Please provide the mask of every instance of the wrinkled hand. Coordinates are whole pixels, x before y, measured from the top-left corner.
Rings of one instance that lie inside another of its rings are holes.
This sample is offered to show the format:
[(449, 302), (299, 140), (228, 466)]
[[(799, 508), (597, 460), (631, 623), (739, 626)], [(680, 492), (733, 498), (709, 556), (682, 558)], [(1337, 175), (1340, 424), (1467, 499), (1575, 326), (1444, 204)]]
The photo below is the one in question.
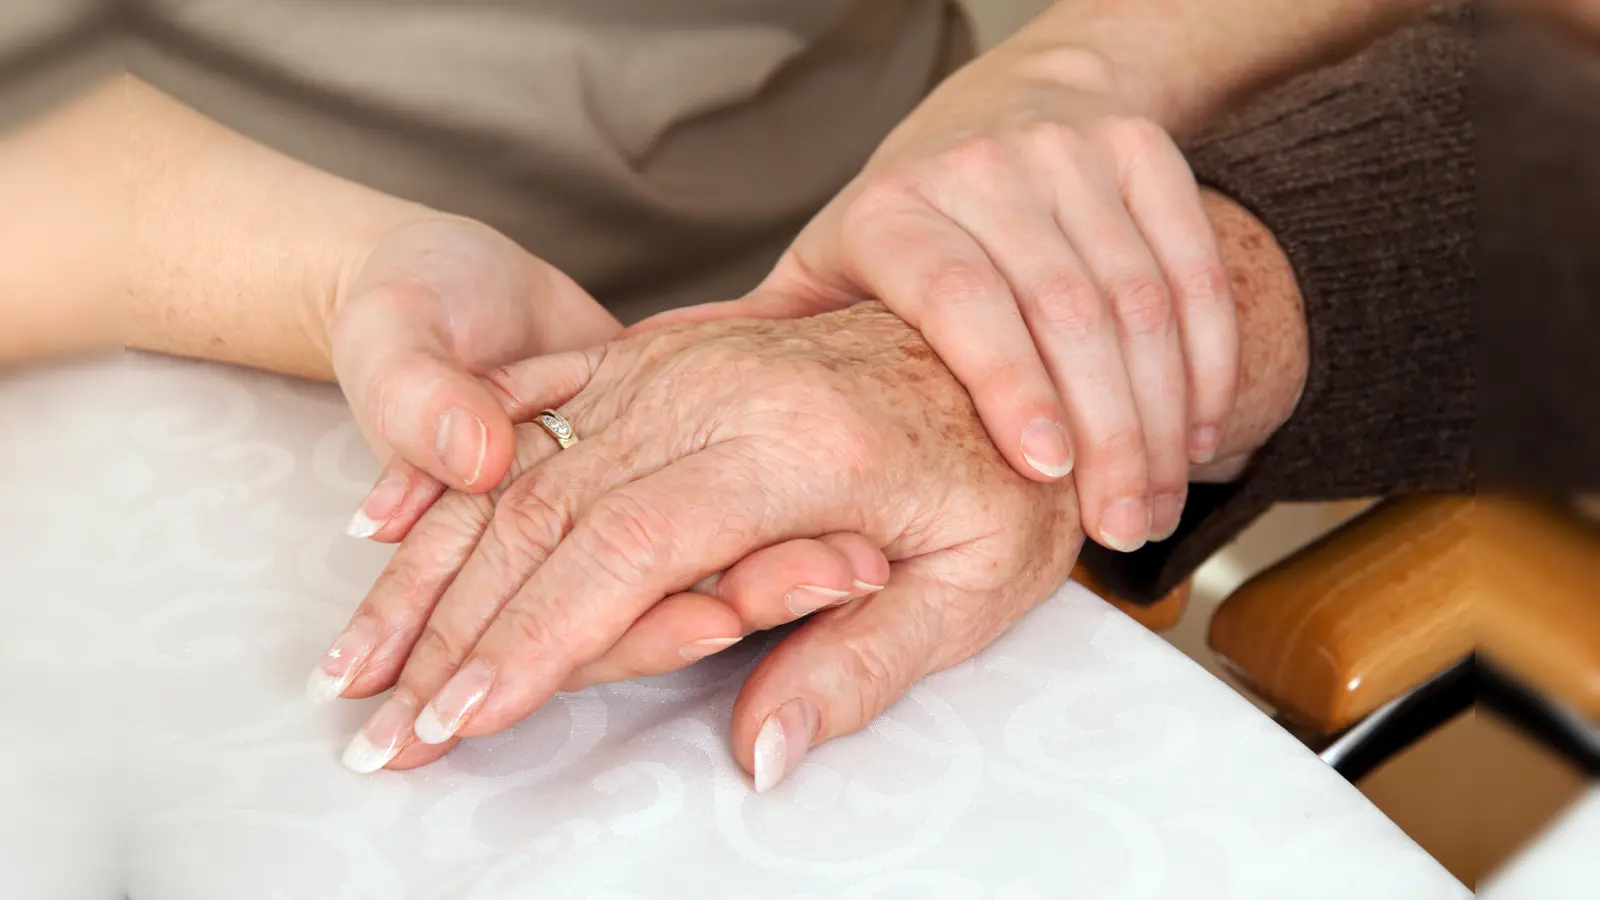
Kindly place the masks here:
[(613, 336), (620, 327), (613, 317), (569, 278), (489, 227), (470, 220), (434, 214), (397, 228), (352, 262), (325, 314), (335, 372), (366, 435), (382, 459), (394, 453), (435, 477), (393, 478), (373, 490), (352, 526), (352, 533), (370, 537), (403, 508), (418, 509), (435, 500), (444, 486), (469, 491), (487, 491), (502, 480), (513, 458), (513, 426), (494, 394), (479, 381), (478, 373), (529, 356), (594, 345)]
[[(1071, 487), (1030, 482), (1014, 473), (988, 440), (966, 393), (916, 333), (877, 303), (803, 320), (717, 322), (651, 331), (592, 350), (530, 360), (488, 374), (520, 419), (557, 404), (584, 439), (562, 452), (546, 437), (538, 454), (475, 518), (442, 501), (419, 520), (358, 612), (336, 658), (351, 661), (351, 697), (396, 688), (352, 743), (345, 760), (357, 769), (414, 766), (438, 757), (459, 737), (495, 733), (526, 716), (564, 687), (685, 665), (694, 653), (677, 653), (678, 641), (726, 640), (844, 600), (801, 625), (761, 661), (744, 687), (734, 712), (734, 752), (763, 790), (793, 768), (808, 746), (862, 727), (922, 676), (963, 660), (986, 645), (1066, 578), (1082, 539)], [(841, 534), (856, 535), (807, 560), (820, 571), (748, 571), (761, 550)], [(720, 633), (671, 633), (657, 617), (670, 608), (699, 610)], [(863, 582), (874, 547), (893, 561), (882, 590)], [(801, 577), (853, 584), (849, 595), (796, 592)], [(607, 659), (649, 657), (640, 640), (659, 651), (649, 666), (606, 671)], [(692, 586), (727, 569), (709, 597)]]
[(1235, 400), (1240, 342), (1228, 282), (1192, 173), (1170, 136), (1121, 94), (1098, 59), (1069, 47), (1035, 48), (1013, 42), (996, 49), (948, 79), (887, 138), (863, 172), (806, 227), (763, 285), (745, 299), (666, 313), (644, 326), (725, 316), (795, 316), (878, 298), (920, 331), (972, 395), (990, 436), (1020, 474), (1052, 481), (1075, 469), (1085, 530), (1106, 546), (1126, 551), (1173, 533), (1185, 501), (1189, 464), (1213, 459)]

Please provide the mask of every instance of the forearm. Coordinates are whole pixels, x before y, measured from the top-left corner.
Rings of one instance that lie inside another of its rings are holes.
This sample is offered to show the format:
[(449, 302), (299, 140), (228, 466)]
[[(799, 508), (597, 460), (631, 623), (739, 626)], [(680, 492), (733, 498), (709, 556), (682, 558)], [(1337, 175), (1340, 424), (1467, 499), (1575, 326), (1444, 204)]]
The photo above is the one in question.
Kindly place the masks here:
[(128, 197), (118, 169), (119, 109), (113, 90), (94, 91), (0, 141), (0, 364), (112, 349), (122, 346), (126, 329), (124, 292), (128, 258)]
[(1434, 0), (1068, 0), (1057, 3), (993, 52), (998, 55), (1070, 77), (1103, 80), (1169, 131), (1182, 134), (1203, 126), (1272, 84), (1353, 53), (1370, 41), (1428, 11)]
[(429, 213), (426, 209), (322, 172), (236, 134), (131, 77), (120, 82), (122, 112), (129, 125), (124, 173), (133, 216), (127, 342), (135, 348), (246, 365), (310, 377), (332, 378), (327, 339), (328, 313), (339, 289), (380, 235)]

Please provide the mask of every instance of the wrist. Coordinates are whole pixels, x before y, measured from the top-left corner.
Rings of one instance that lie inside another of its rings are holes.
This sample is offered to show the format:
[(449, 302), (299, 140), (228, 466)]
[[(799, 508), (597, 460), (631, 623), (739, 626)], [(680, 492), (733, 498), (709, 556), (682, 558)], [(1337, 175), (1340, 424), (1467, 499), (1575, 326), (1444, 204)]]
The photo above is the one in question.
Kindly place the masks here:
[(1035, 34), (1026, 29), (992, 51), (992, 55), (1005, 61), (1005, 65), (1021, 75), (1108, 98), (1117, 110), (1143, 116), (1171, 130), (1174, 123), (1184, 120), (1181, 100), (1172, 79), (1157, 77), (1144, 57), (1129, 59), (1094, 40), (1092, 29), (1064, 41), (1058, 28), (1050, 28)]
[(1215, 191), (1202, 190), (1202, 201), (1213, 227), (1229, 276), (1239, 335), (1240, 359), (1238, 388), (1234, 409), (1226, 424), (1215, 461), (1191, 469), (1192, 481), (1231, 481), (1241, 475), (1253, 454), (1288, 421), (1300, 401), (1309, 370), (1309, 341), (1301, 293), (1288, 257), (1263, 223), (1240, 205)]

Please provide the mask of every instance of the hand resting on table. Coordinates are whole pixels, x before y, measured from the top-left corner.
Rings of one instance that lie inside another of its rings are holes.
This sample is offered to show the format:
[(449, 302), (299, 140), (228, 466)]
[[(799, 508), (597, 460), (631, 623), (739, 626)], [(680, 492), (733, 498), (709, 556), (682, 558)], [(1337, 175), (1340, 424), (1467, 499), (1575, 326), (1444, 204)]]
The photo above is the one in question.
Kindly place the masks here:
[[(361, 769), (413, 767), (441, 756), (458, 738), (490, 734), (518, 722), (563, 688), (687, 665), (695, 640), (724, 642), (832, 602), (779, 643), (752, 672), (734, 709), (734, 753), (763, 789), (791, 770), (809, 746), (864, 726), (919, 678), (974, 655), (1066, 579), (1083, 538), (1070, 483), (1040, 484), (1017, 475), (990, 442), (967, 394), (918, 333), (877, 303), (806, 319), (717, 321), (648, 331), (591, 350), (531, 359), (488, 375), (519, 421), (556, 406), (583, 439), (564, 452), (547, 436), (521, 428), (519, 472), (489, 498), (450, 494), (419, 518), (339, 641), (347, 697), (396, 690), (355, 738), (346, 761)], [(820, 582), (835, 593), (795, 600), (793, 587)], [(698, 583), (727, 569), (715, 586)]]

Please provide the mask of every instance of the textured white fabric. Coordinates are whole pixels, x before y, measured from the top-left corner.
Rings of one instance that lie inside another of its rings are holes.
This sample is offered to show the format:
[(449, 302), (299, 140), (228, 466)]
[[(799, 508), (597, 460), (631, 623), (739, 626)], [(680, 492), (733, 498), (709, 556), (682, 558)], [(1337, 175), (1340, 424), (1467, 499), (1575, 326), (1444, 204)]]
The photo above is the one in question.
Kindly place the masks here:
[(469, 742), (424, 770), (359, 777), (340, 768), (336, 757), (373, 702), (312, 706), (301, 698), (305, 675), (382, 565), (387, 550), (340, 534), (376, 471), (336, 390), (273, 377), (179, 361), (133, 356), (0, 380), (0, 739), (0, 881), (13, 897), (199, 900), (540, 898), (544, 900), (664, 900), (668, 898), (1000, 900), (1051, 898), (1463, 898), (1467, 892), (1340, 778), (1250, 705), (1180, 654), (1079, 587), (1070, 585), (975, 660), (925, 681), (866, 732), (817, 748), (789, 782), (756, 796), (726, 749), (730, 702), (760, 646), (755, 640), (677, 675), (565, 695), (507, 734)]
[(1600, 816), (1600, 787), (1595, 787), (1567, 810), (1536, 840), (1499, 871), (1480, 886), (1479, 896), (1485, 900), (1591, 900), (1600, 890)]

